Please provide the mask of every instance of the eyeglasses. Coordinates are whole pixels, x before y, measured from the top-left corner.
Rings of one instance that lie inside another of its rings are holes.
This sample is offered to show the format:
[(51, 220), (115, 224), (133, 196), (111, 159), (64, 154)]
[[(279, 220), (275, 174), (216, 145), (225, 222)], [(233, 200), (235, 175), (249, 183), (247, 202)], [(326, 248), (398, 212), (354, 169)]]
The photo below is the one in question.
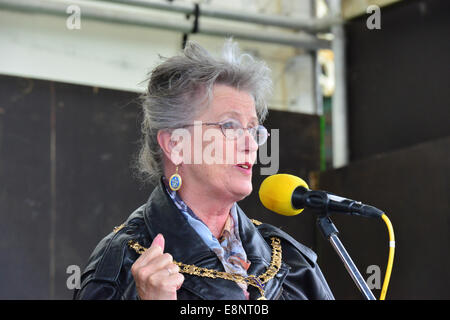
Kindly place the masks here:
[[(247, 130), (254, 139), (256, 143), (260, 146), (264, 144), (267, 140), (270, 135), (265, 127), (261, 125), (253, 126), (255, 127), (244, 128), (240, 122), (235, 120), (225, 120), (227, 121), (220, 122), (198, 123), (202, 125), (213, 126), (219, 126), (224, 136), (228, 139), (237, 139), (243, 136), (245, 130)], [(192, 124), (183, 126), (184, 127), (194, 126), (196, 124)]]

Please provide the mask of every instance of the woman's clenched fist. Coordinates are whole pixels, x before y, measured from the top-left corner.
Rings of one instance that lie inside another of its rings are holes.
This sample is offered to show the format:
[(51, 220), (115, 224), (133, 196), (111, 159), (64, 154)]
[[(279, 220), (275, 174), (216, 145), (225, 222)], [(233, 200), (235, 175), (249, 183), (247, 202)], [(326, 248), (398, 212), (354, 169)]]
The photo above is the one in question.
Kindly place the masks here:
[(132, 266), (131, 271), (135, 281), (138, 294), (141, 299), (146, 300), (177, 300), (177, 291), (181, 286), (184, 280), (184, 276), (179, 271), (179, 267), (173, 263), (173, 257), (168, 253), (164, 253), (164, 247), (165, 241), (162, 234), (158, 234), (154, 239), (151, 245), (135, 262)]

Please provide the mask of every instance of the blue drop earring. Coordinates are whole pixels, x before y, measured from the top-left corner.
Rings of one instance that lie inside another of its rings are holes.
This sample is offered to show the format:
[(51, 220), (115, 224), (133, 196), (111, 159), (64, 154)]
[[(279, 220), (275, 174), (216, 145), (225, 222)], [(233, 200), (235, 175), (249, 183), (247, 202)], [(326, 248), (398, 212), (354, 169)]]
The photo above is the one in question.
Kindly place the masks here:
[(176, 170), (175, 174), (172, 175), (169, 180), (169, 186), (171, 190), (176, 191), (180, 189), (182, 184), (182, 179), (180, 175), (178, 173), (178, 166), (176, 166)]

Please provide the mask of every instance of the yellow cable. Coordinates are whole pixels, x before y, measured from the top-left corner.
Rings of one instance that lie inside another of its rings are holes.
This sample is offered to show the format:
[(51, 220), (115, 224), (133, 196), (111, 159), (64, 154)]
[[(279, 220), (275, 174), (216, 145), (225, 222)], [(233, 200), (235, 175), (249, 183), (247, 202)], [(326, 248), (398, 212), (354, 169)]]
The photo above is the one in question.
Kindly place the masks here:
[(395, 238), (394, 234), (393, 227), (389, 219), (386, 215), (387, 214), (383, 214), (381, 217), (385, 223), (387, 227), (389, 234), (389, 253), (387, 266), (384, 280), (381, 292), (380, 299), (381, 300), (385, 300), (385, 298), (391, 274), (393, 263), (395, 248)]

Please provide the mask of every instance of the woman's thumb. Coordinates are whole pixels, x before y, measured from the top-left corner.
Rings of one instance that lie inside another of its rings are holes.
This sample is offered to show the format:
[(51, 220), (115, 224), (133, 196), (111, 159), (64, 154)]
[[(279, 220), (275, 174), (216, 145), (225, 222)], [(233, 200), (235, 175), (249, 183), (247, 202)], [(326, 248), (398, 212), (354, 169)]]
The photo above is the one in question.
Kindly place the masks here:
[(164, 251), (165, 240), (162, 234), (158, 234), (154, 239), (151, 245), (152, 246), (156, 245), (160, 247), (163, 253)]

